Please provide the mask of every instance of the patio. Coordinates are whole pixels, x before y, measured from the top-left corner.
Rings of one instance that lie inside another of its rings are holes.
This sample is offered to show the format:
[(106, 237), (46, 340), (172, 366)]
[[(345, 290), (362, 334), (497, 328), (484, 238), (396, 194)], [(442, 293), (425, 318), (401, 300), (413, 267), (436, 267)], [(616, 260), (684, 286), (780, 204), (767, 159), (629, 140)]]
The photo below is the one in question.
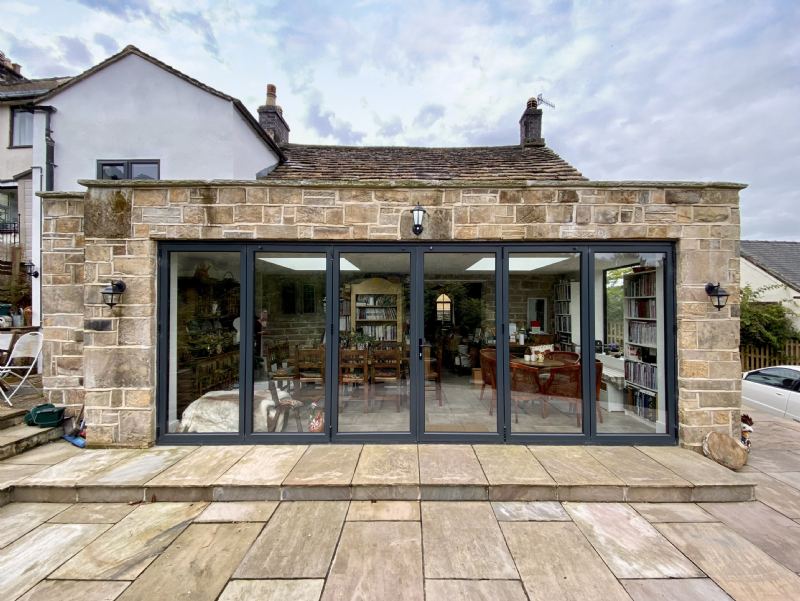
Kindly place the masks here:
[(673, 447), (526, 446), (502, 445), (369, 445), (159, 446), (144, 450), (124, 449), (81, 450), (59, 441), (0, 462), (0, 488), (6, 489), (6, 498), (19, 502), (82, 502), (324, 500), (538, 501), (673, 502), (705, 501), (710, 502), (748, 501), (754, 499), (754, 486), (723, 467), (691, 451)]

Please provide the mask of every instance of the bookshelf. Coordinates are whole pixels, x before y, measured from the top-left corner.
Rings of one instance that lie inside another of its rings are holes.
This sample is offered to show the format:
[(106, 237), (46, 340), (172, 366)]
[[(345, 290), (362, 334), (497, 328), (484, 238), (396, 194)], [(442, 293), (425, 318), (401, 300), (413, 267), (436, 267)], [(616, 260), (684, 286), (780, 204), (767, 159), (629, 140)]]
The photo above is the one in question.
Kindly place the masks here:
[(554, 285), (554, 325), (555, 341), (561, 350), (568, 351), (576, 351), (580, 344), (580, 282), (561, 280)]
[[(360, 331), (365, 335), (377, 341), (392, 341), (401, 342), (403, 333), (403, 316), (402, 285), (382, 278), (372, 278), (350, 285), (350, 322), (351, 330)], [(340, 315), (340, 329), (342, 324), (342, 319)]]
[(624, 375), (627, 394), (625, 410), (630, 415), (635, 415), (649, 422), (665, 426), (665, 410), (663, 400), (659, 398), (664, 389), (664, 335), (663, 276), (662, 267), (652, 269), (638, 270), (623, 276), (624, 292)]

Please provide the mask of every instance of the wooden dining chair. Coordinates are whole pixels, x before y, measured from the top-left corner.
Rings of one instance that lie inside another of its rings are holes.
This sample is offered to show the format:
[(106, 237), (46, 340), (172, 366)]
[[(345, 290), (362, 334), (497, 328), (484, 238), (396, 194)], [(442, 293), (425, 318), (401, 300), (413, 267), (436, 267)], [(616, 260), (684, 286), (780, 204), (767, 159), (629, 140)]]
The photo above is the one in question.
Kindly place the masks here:
[[(401, 361), (400, 348), (396, 346), (392, 349), (378, 350), (372, 350), (372, 385), (377, 388), (377, 384), (383, 384), (383, 391), (387, 390), (386, 384), (393, 384), (396, 388), (396, 394), (394, 395), (396, 406), (396, 410), (399, 412), (405, 389), (401, 381)], [(387, 395), (381, 395), (382, 398)]]
[[(575, 412), (577, 425), (582, 428), (582, 403), (581, 364), (577, 364), (551, 368), (547, 381), (543, 386), (548, 397), (565, 398), (570, 404), (570, 410)], [(595, 361), (595, 409), (598, 422), (603, 422), (599, 401), (602, 378), (602, 365), (601, 361)]]
[(431, 346), (424, 346), (423, 350), (424, 370), (424, 378), (426, 391), (432, 385), (437, 401), (437, 405), (441, 407), (443, 405), (441, 376), (441, 372), (443, 365), (443, 353), (441, 345), (437, 345), (435, 351), (435, 356), (431, 357)]
[(515, 423), (518, 423), (518, 419), (519, 407), (521, 403), (540, 401), (541, 418), (546, 418), (548, 413), (548, 400), (547, 395), (543, 393), (542, 377), (542, 370), (540, 368), (512, 361), (510, 366), (511, 376), (511, 399), (514, 404), (515, 414)]
[(320, 385), (324, 385), (324, 370), (325, 354), (324, 347), (310, 348), (302, 348), (298, 347), (296, 350), (295, 361), (297, 372), (297, 379), (302, 383), (311, 383)]
[(566, 364), (575, 364), (580, 361), (580, 357), (579, 353), (566, 351), (546, 351), (544, 354), (545, 358), (554, 360), (561, 361)]
[(369, 374), (368, 371), (368, 353), (366, 349), (340, 349), (339, 354), (339, 382), (341, 387), (350, 386), (351, 392), (351, 398), (346, 400), (354, 400), (353, 393), (358, 386), (362, 388), (364, 406), (363, 411), (367, 414), (369, 405), (369, 400), (367, 386)]
[(490, 387), (491, 398), (489, 406), (489, 415), (493, 415), (493, 412), (496, 406), (496, 349), (491, 348), (481, 349), (479, 354), (482, 383), (479, 400), (483, 401), (486, 387)]

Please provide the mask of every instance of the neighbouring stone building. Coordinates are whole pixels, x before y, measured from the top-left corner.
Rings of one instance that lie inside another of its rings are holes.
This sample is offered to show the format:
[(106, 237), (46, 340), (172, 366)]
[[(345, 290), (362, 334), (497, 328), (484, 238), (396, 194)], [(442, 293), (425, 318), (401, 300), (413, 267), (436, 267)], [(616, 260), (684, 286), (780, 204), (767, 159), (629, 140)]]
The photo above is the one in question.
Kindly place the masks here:
[[(739, 433), (741, 368), (738, 355), (739, 183), (589, 181), (545, 145), (541, 135), (541, 111), (532, 100), (521, 117), (519, 145), (475, 148), (365, 148), (288, 144), (288, 128), (271, 90), (260, 124), (281, 144), (282, 160), (258, 181), (79, 181), (85, 192), (43, 192), (42, 280), (45, 390), (52, 402), (84, 403), (90, 446), (136, 446), (176, 442), (481, 441), (640, 444), (679, 444), (697, 449), (707, 432)], [(709, 302), (706, 284), (721, 284), (732, 296), (720, 311)], [(126, 284), (118, 305), (107, 307), (102, 292), (118, 280)]]

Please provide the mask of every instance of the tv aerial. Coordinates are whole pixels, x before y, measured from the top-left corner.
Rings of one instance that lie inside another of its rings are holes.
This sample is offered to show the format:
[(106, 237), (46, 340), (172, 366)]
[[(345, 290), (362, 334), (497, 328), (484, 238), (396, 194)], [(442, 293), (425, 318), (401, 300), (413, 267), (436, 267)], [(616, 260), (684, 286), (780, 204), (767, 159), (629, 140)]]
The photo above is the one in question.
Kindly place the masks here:
[(539, 93), (536, 99), (538, 104), (543, 104), (555, 109), (555, 105), (551, 102), (545, 99), (541, 93)]

